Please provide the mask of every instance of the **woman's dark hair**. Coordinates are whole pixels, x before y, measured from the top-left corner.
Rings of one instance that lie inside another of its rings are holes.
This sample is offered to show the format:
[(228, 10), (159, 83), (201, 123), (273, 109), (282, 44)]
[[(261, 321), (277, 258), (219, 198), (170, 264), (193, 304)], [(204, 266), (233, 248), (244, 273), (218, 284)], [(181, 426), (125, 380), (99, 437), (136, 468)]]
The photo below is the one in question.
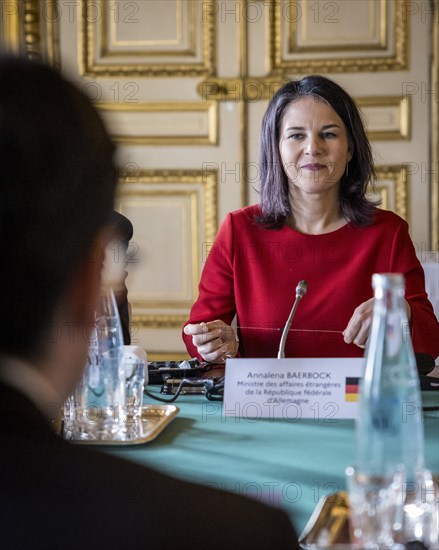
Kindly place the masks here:
[(322, 100), (331, 106), (344, 123), (352, 158), (349, 163), (348, 174), (341, 177), (339, 202), (341, 210), (346, 219), (359, 226), (365, 226), (372, 222), (374, 209), (377, 204), (366, 197), (366, 190), (369, 183), (373, 185), (376, 178), (371, 149), (358, 108), (353, 99), (335, 82), (323, 76), (311, 75), (297, 81), (288, 82), (280, 88), (271, 100), (262, 122), (260, 153), (260, 166), (261, 176), (259, 193), (262, 216), (255, 221), (268, 228), (277, 229), (282, 227), (291, 213), (288, 190), (288, 180), (284, 170), (279, 150), (279, 143), (282, 119), (288, 104), (304, 97), (312, 97)]

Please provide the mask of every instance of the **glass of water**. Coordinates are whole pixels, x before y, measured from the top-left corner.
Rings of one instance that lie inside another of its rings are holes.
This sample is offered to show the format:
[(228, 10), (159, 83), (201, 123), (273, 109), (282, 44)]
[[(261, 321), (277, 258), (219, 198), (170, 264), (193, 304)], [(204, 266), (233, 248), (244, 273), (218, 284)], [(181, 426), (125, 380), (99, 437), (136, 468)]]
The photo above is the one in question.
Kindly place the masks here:
[(351, 510), (351, 517), (355, 546), (362, 550), (404, 550), (404, 545), (396, 541), (401, 538), (403, 516), (405, 480), (405, 470), (402, 466), (391, 475), (374, 476), (363, 473), (350, 466), (346, 470), (347, 484)]
[(123, 354), (122, 359), (125, 381), (125, 394), (124, 421), (127, 423), (139, 421), (141, 417), (142, 411), (143, 393), (145, 381), (145, 361), (137, 356)]

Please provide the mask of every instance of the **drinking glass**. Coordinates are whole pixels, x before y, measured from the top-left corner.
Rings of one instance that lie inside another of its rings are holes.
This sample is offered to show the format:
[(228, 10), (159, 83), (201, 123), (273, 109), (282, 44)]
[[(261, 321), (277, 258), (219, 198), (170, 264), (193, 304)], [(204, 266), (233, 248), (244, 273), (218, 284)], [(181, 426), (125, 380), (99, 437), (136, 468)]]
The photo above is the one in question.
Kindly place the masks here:
[(410, 482), (406, 484), (406, 502), (404, 507), (403, 538), (405, 543), (416, 541), (422, 542), (426, 548), (433, 550), (439, 546), (439, 488), (433, 479), (431, 472), (426, 469), (419, 469), (416, 473), (414, 482)]
[(89, 346), (88, 360), (82, 377), (76, 385), (73, 395), (69, 400), (67, 409), (70, 417), (69, 422), (73, 439), (117, 439), (123, 419), (125, 403), (125, 379), (123, 366), (121, 361), (123, 341), (121, 325), (113, 291), (108, 289), (100, 295), (97, 305), (95, 327), (90, 339)]
[(397, 542), (401, 537), (404, 505), (405, 471), (401, 466), (393, 475), (373, 476), (358, 471), (351, 466), (346, 469), (347, 483), (351, 510), (354, 544), (363, 550), (403, 550), (404, 546)]
[(123, 355), (122, 359), (125, 378), (125, 398), (124, 421), (128, 423), (139, 420), (141, 416), (142, 410), (143, 394), (145, 379), (145, 363), (141, 358), (134, 356), (129, 356)]

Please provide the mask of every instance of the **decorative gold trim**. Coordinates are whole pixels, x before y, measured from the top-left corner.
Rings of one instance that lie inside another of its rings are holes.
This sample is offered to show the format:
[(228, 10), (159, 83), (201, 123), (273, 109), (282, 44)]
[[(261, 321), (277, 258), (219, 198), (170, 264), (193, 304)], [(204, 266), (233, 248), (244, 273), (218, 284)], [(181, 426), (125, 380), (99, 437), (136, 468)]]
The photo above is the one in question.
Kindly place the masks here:
[(47, 20), (45, 25), (46, 31), (46, 53), (48, 61), (53, 65), (60, 67), (61, 65), (59, 47), (59, 30), (57, 6), (57, 0), (45, 0), (47, 8), (46, 17)]
[[(191, 63), (152, 63), (148, 60), (142, 63), (108, 63), (96, 61), (96, 46), (95, 41), (96, 25), (88, 15), (91, 0), (81, 0), (80, 8), (82, 15), (82, 21), (80, 26), (78, 43), (80, 52), (79, 59), (79, 71), (82, 76), (115, 76), (130, 77), (143, 76), (156, 77), (160, 76), (169, 77), (183, 76), (188, 77), (214, 74), (216, 69), (215, 58), (216, 34), (215, 0), (204, 0), (201, 4), (201, 16), (202, 22), (201, 26), (202, 38), (202, 61)], [(102, 26), (101, 24), (100, 44), (100, 53), (105, 55), (106, 36), (102, 36)], [(144, 55), (150, 56), (150, 52), (145, 52)]]
[(248, 168), (247, 170), (248, 164), (247, 138), (248, 118), (248, 103), (244, 101), (239, 103), (239, 129), (240, 151), (240, 193), (241, 207), (248, 204)]
[(212, 242), (216, 236), (218, 215), (217, 210), (218, 172), (213, 170), (209, 169), (207, 170), (139, 170), (135, 172), (131, 171), (127, 176), (121, 175), (119, 191), (123, 191), (125, 185), (155, 184), (196, 184), (204, 186), (205, 194), (204, 208), (205, 214), (205, 236), (206, 240)]
[(439, 1), (435, 0), (434, 4), (434, 12), (432, 24), (433, 26), (433, 52), (431, 74), (431, 88), (436, 88), (436, 93), (431, 94), (431, 166), (431, 237), (430, 248), (433, 250), (439, 250), (439, 100), (438, 96), (439, 80)]
[(162, 329), (181, 328), (188, 319), (188, 314), (178, 314), (174, 315), (166, 314), (134, 314), (132, 317), (132, 324), (144, 328)]
[(282, 58), (282, 3), (277, 0), (271, 0), (270, 21), (271, 21), (270, 30), (271, 38), (270, 42), (272, 58), (271, 65), (274, 71), (282, 71), (287, 74), (327, 73), (344, 72), (355, 72), (364, 71), (368, 72), (404, 70), (408, 68), (408, 50), (409, 42), (408, 19), (406, 15), (407, 0), (394, 0), (395, 7), (394, 24), (394, 43), (395, 53), (389, 56), (377, 57), (336, 58), (326, 59), (313, 58), (309, 59), (286, 60)]
[[(248, 175), (247, 170), (248, 160), (247, 139), (248, 117), (248, 106), (247, 101), (240, 101), (239, 106), (239, 130), (240, 152), (240, 184), (241, 206), (247, 205), (248, 201), (248, 192), (247, 185)], [(240, 77), (241, 91), (246, 91), (245, 82), (248, 72), (248, 30), (247, 26), (248, 22), (246, 17), (242, 16), (239, 20), (239, 31), (240, 43), (239, 47), (240, 59)], [(244, 14), (246, 7), (246, 0), (239, 0), (239, 13)]]
[(410, 139), (410, 120), (411, 104), (410, 97), (392, 96), (374, 96), (370, 97), (360, 97), (355, 99), (360, 108), (375, 107), (397, 107), (399, 110), (399, 130), (384, 130), (368, 131), (368, 135), (369, 139), (374, 141), (383, 140), (393, 140)]
[[(165, 189), (158, 191), (136, 189), (137, 185), (147, 185), (195, 184), (204, 186), (204, 238), (206, 242), (214, 242), (217, 230), (218, 211), (217, 198), (218, 176), (217, 171), (209, 170), (140, 170), (135, 173), (131, 170), (128, 177), (121, 173), (118, 199), (122, 199), (127, 196), (155, 193), (160, 194), (176, 194), (176, 192)], [(186, 314), (133, 313), (133, 322), (149, 328), (170, 328), (181, 327), (188, 318), (189, 310)], [(201, 268), (199, 249), (200, 243), (197, 229), (198, 225), (196, 204), (191, 207), (192, 214), (191, 225), (193, 248), (192, 264), (193, 268), (193, 291), (196, 296)], [(133, 300), (131, 304), (134, 309), (156, 308), (161, 307), (168, 309), (174, 307), (189, 309), (193, 303), (184, 303), (172, 304), (155, 301), (137, 301)], [(195, 191), (182, 191), (187, 194), (192, 194), (192, 200), (196, 201)]]
[(407, 221), (409, 221), (408, 198), (408, 178), (407, 167), (403, 165), (384, 165), (376, 167), (378, 178), (377, 190), (381, 188), (380, 181), (383, 180), (392, 180), (394, 184), (394, 211), (400, 216)]
[[(125, 197), (133, 197), (154, 195), (155, 196), (169, 196), (173, 197), (182, 196), (189, 196), (191, 204), (190, 210), (191, 216), (191, 229), (192, 273), (192, 294), (195, 296), (197, 292), (201, 266), (198, 260), (198, 255), (200, 248), (199, 237), (197, 229), (198, 211), (198, 196), (196, 190), (172, 190), (129, 189), (131, 190), (123, 190), (120, 194), (121, 201)], [(140, 300), (133, 298), (129, 301), (133, 308), (148, 308), (152, 309), (169, 308), (189, 309), (193, 302), (184, 300), (171, 302), (160, 300)]]
[(0, 46), (7, 52), (25, 55), (29, 58), (41, 59), (55, 66), (59, 66), (59, 54), (58, 25), (59, 15), (57, 8), (56, 0), (9, 0), (1, 4), (0, 15), (0, 36), (3, 35), (0, 41)]
[(7, 5), (2, 5), (2, 17), (0, 21), (0, 28), (3, 32), (3, 37), (1, 41), (2, 46), (8, 53), (20, 53), (22, 48), (21, 39), (20, 10), (20, 0), (10, 0)]
[[(191, 259), (192, 267), (192, 295), (196, 296), (201, 268), (201, 266), (198, 260), (200, 246), (197, 228), (198, 200), (197, 190), (175, 190), (171, 191), (165, 190), (133, 189), (129, 190), (122, 190), (120, 197), (121, 200), (126, 197), (165, 196), (175, 197), (182, 196), (187, 196), (190, 200), (190, 217), (191, 249), (192, 255)], [(136, 299), (133, 294), (129, 302), (133, 308), (140, 309), (148, 308), (151, 309), (169, 309), (173, 308), (184, 309), (189, 309), (194, 301), (190, 300), (176, 300), (172, 302), (163, 300), (148, 300)]]
[(376, 192), (380, 195), (381, 199), (381, 203), (380, 208), (387, 210), (388, 210), (388, 202), (389, 204), (388, 195), (388, 191), (389, 191), (388, 187), (384, 186), (379, 186), (379, 184), (376, 188)]
[[(298, 34), (297, 27), (297, 21), (303, 22), (304, 29), (307, 29), (308, 10), (311, 5), (305, 5), (309, 0), (301, 0), (300, 4), (302, 17), (298, 17), (290, 18), (289, 23), (289, 48), (288, 53), (295, 53), (339, 51), (350, 51), (354, 50), (361, 51), (368, 51), (385, 50), (387, 47), (387, 8), (388, 0), (378, 0), (380, 17), (379, 26), (379, 44), (366, 45), (359, 43), (341, 44), (333, 45), (329, 44), (310, 46), (301, 46), (297, 45)], [(337, 2), (324, 2), (323, 9), (328, 9), (333, 5), (337, 6)], [(319, 6), (316, 1), (311, 6)], [(329, 20), (327, 23), (336, 22)], [(293, 0), (289, 0), (290, 6)], [(297, 0), (294, 0), (294, 4), (297, 4)], [(330, 13), (325, 17), (331, 17)], [(336, 15), (334, 12), (332, 15)]]
[(26, 53), (29, 58), (42, 58), (42, 53), (41, 47), (42, 45), (42, 40), (40, 24), (40, 14), (41, 6), (39, 1), (27, 0), (23, 3), (24, 9), (24, 23), (23, 27), (24, 33), (24, 42)]
[[(380, 9), (380, 22), (384, 21), (384, 26), (382, 23), (380, 26), (380, 42), (384, 48), (388, 48), (387, 35), (387, 28), (388, 12), (388, 8), (389, 4), (387, 0), (381, 0)], [(395, 17), (399, 16), (397, 10)]]
[(274, 94), (287, 80), (282, 74), (278, 76), (257, 77), (249, 78), (219, 78), (213, 77), (200, 82), (197, 88), (197, 91), (204, 101), (234, 101), (236, 102), (241, 101), (252, 102), (271, 99)]
[[(142, 300), (133, 298), (131, 293), (130, 305), (138, 309), (146, 309), (153, 310), (160, 309), (171, 310), (175, 309), (182, 310), (188, 310), (193, 306), (193, 301), (175, 301), (173, 302), (161, 300)], [(177, 196), (185, 193), (179, 193), (171, 194), (168, 195)], [(193, 282), (195, 282), (196, 276), (193, 277)], [(144, 193), (145, 197), (148, 193)], [(150, 194), (154, 194), (152, 191)]]
[[(117, 40), (116, 33), (116, 17), (110, 18), (110, 47), (115, 46), (143, 46), (165, 44), (178, 45), (182, 41), (183, 33), (182, 0), (176, 0), (176, 4), (177, 10), (176, 14), (177, 28), (177, 39), (167, 41), (159, 40)], [(189, 48), (182, 50), (148, 51), (148, 56), (162, 56), (171, 54), (175, 56), (189, 55), (196, 56), (195, 36), (196, 14), (193, 0), (187, 1), (189, 13), (188, 19), (191, 25), (188, 29), (189, 41)], [(107, 37), (107, 19), (108, 7), (108, 0), (101, 0), (103, 17), (102, 15), (101, 36), (105, 39), (101, 40), (101, 55), (110, 57), (115, 56), (120, 56), (122, 52), (116, 52), (112, 51), (107, 47), (105, 37)], [(146, 51), (138, 50), (129, 50), (129, 56), (144, 56)], [(116, 4), (119, 0), (114, 0)]]
[(239, 0), (239, 14), (242, 14), (239, 18), (239, 53), (240, 55), (239, 60), (240, 64), (239, 69), (240, 73), (240, 78), (245, 78), (248, 73), (248, 38), (247, 25), (248, 21), (244, 14), (246, 13), (246, 4), (247, 0)]
[(175, 112), (203, 112), (207, 113), (208, 125), (207, 135), (168, 136), (158, 135), (140, 135), (136, 136), (124, 135), (111, 135), (115, 141), (125, 145), (216, 145), (218, 142), (218, 102), (210, 101), (208, 102), (154, 102), (132, 103), (121, 103), (101, 102), (94, 104), (99, 110), (104, 111), (117, 113), (124, 112), (162, 112), (166, 113)]

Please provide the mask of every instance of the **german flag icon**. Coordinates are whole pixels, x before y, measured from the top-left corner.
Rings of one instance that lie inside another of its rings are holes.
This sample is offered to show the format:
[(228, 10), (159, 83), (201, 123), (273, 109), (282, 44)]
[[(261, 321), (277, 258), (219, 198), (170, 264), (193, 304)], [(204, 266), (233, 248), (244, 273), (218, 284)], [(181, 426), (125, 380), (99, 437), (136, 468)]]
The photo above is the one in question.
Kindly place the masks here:
[(359, 399), (359, 385), (360, 377), (347, 377), (345, 385), (345, 401), (350, 402), (357, 402)]

